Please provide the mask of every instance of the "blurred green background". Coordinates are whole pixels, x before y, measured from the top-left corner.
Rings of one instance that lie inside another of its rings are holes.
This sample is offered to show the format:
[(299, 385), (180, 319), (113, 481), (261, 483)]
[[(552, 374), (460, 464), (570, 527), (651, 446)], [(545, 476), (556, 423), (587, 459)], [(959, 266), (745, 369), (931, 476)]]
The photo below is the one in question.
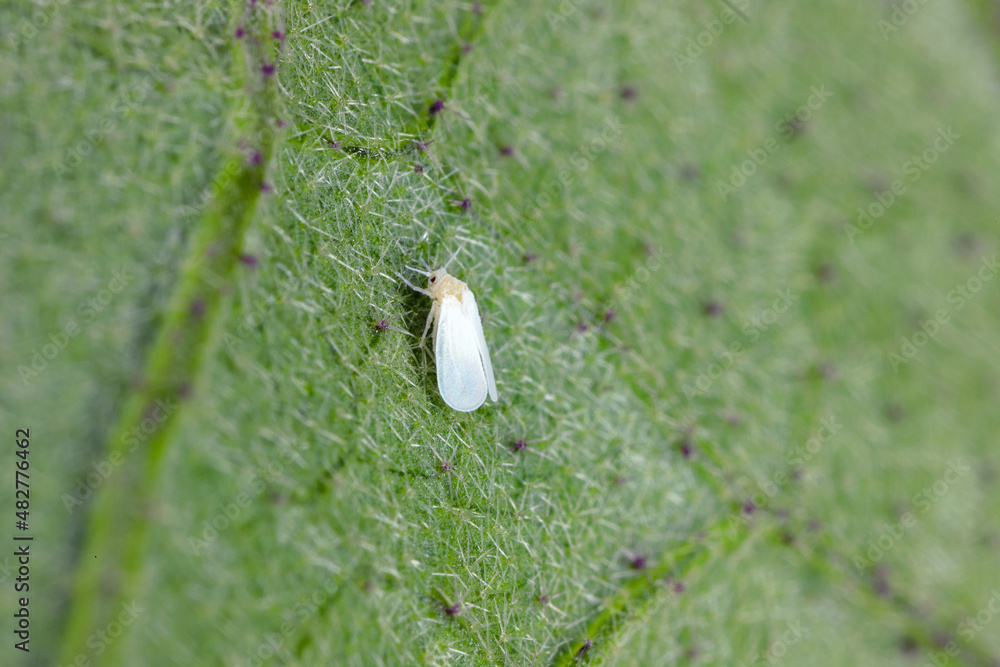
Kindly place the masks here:
[[(4, 436), (0, 536), (0, 663), (19, 665), (1000, 665), (1000, 412), (998, 233), (1000, 229), (1000, 2), (940, 1), (781, 3), (772, 0), (493, 2), (119, 2), (0, 2), (0, 287), (0, 419)], [(433, 360), (416, 347), (430, 303), (398, 280), (404, 265), (433, 268), (462, 248), (451, 270), (477, 294), (501, 399), (467, 415), (449, 410), (436, 392)], [(31, 534), (30, 654), (15, 649), (16, 535)], [(30, 531), (15, 529), (16, 428), (30, 428)]]

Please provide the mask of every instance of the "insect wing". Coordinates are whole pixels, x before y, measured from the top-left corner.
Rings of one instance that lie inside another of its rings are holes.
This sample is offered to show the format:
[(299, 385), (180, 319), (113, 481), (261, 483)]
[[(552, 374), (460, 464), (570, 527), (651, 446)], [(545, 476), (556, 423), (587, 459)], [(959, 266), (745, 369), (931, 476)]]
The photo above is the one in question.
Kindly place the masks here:
[[(475, 410), (484, 403), (488, 390), (487, 377), (477, 341), (477, 329), (482, 333), (478, 315), (474, 321), (470, 321), (466, 310), (455, 296), (442, 298), (436, 326), (435, 353), (438, 387), (444, 402), (457, 411), (467, 412)], [(470, 297), (472, 292), (464, 292), (463, 299)]]
[(463, 296), (463, 308), (467, 319), (472, 325), (475, 331), (475, 337), (482, 364), (485, 370), (490, 400), (497, 402), (497, 389), (492, 364), (475, 298), (471, 291), (467, 291)]

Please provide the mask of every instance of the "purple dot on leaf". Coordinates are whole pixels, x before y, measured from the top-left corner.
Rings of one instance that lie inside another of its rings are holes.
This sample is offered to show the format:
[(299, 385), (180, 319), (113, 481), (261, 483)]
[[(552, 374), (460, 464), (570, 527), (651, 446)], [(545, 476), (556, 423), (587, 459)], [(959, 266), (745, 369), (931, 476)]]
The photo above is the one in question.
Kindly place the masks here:
[(413, 168), (414, 173), (418, 174), (422, 174), (424, 171), (424, 166), (420, 164), (415, 164)]
[(261, 67), (261, 71), (265, 77), (269, 77), (273, 75), (276, 69), (274, 64), (265, 62)]
[(473, 3), (472, 10), (476, 15), (481, 15), (483, 10), (482, 5), (480, 2), (477, 1)]
[(461, 614), (462, 610), (460, 603), (454, 603), (443, 608), (444, 613), (450, 617), (454, 617)]
[(249, 164), (253, 166), (261, 164), (263, 160), (263, 156), (261, 152), (257, 150), (254, 150), (251, 155), (249, 159)]
[(638, 96), (638, 92), (636, 88), (632, 85), (626, 85), (621, 88), (620, 95), (623, 100), (629, 101), (634, 100)]
[(673, 588), (674, 592), (679, 593), (683, 593), (686, 589), (686, 585), (682, 582), (678, 581), (674, 583)]
[(528, 252), (524, 255), (522, 259), (523, 263), (528, 264), (533, 263), (536, 259), (536, 254)]
[(583, 333), (587, 331), (588, 327), (587, 323), (583, 322), (579, 322), (576, 327), (578, 332)]
[(616, 315), (615, 311), (612, 309), (607, 309), (603, 314), (603, 319), (605, 323), (610, 323), (615, 319)]
[(331, 149), (335, 151), (340, 151), (342, 146), (341, 141), (337, 140), (332, 140), (328, 142)]
[(682, 166), (681, 173), (682, 178), (690, 182), (698, 180), (700, 176), (700, 171), (698, 167), (692, 164), (688, 163)]
[(693, 449), (691, 443), (686, 439), (681, 445), (680, 450), (682, 455), (685, 459), (689, 459), (693, 453)]
[(579, 659), (585, 656), (593, 646), (592, 642), (589, 638), (584, 641), (582, 646), (578, 650), (575, 655), (576, 659)]
[(636, 555), (630, 559), (629, 564), (630, 568), (636, 570), (642, 570), (647, 566), (647, 562), (646, 558), (642, 555)]
[(429, 107), (428, 110), (428, 115), (434, 116), (444, 110), (445, 104), (443, 100), (439, 99), (435, 99)]
[(462, 53), (467, 55), (472, 52), (474, 48), (473, 44), (467, 42), (462, 45), (461, 49)]
[(547, 594), (543, 594), (538, 597), (538, 603), (544, 606), (548, 604), (550, 600), (550, 598)]
[(244, 38), (246, 34), (245, 30), (242, 26), (238, 26), (235, 30), (234, 34), (235, 38), (240, 39)]
[(261, 192), (266, 193), (271, 193), (273, 190), (271, 186), (266, 182), (261, 182), (259, 187), (260, 187)]
[(241, 254), (239, 257), (239, 262), (244, 265), (250, 268), (257, 268), (259, 261), (257, 256), (249, 254)]
[(526, 441), (522, 439), (518, 439), (512, 446), (513, 451), (521, 451), (526, 449), (527, 445)]
[(204, 314), (206, 309), (206, 305), (204, 300), (200, 298), (196, 298), (191, 302), (190, 307), (190, 313), (195, 317), (200, 317)]
[(757, 509), (755, 504), (751, 501), (746, 501), (743, 506), (742, 509), (744, 513), (749, 515), (754, 513)]
[(712, 300), (704, 304), (703, 309), (704, 314), (711, 317), (715, 317), (722, 314), (724, 307), (720, 301)]
[(383, 331), (389, 328), (389, 324), (386, 319), (381, 319), (375, 326), (379, 331)]
[(514, 150), (512, 146), (508, 145), (504, 145), (499, 148), (500, 154), (508, 158), (514, 154)]
[(271, 34), (272, 39), (280, 40), (284, 40), (286, 36), (284, 32), (278, 30), (274, 30)]

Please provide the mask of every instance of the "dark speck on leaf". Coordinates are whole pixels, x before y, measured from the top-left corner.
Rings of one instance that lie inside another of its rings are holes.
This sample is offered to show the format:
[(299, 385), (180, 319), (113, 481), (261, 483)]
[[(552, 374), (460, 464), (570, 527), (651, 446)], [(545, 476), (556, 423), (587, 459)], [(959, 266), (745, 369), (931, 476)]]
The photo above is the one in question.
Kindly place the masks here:
[(275, 64), (265, 62), (261, 67), (261, 71), (265, 77), (269, 77), (274, 74), (275, 70)]
[(247, 34), (242, 26), (238, 26), (235, 31), (234, 36), (238, 39), (242, 39)]
[(681, 177), (685, 180), (691, 182), (697, 181), (700, 177), (700, 169), (693, 164), (687, 163), (682, 166), (681, 171)]
[(191, 302), (190, 307), (190, 313), (195, 317), (200, 317), (204, 315), (206, 309), (206, 305), (203, 299), (197, 298)]
[(509, 157), (514, 154), (514, 150), (512, 146), (508, 145), (504, 145), (499, 148), (499, 150), (502, 156)]
[(446, 615), (450, 617), (454, 617), (460, 615), (462, 611), (461, 603), (454, 603), (444, 607), (443, 610)]
[(919, 646), (918, 642), (910, 635), (905, 635), (900, 639), (899, 646), (901, 652), (907, 655), (914, 655), (917, 653)]
[(576, 327), (578, 332), (583, 333), (587, 331), (588, 329), (588, 325), (584, 322), (579, 322)]
[(574, 658), (579, 659), (585, 656), (593, 646), (593, 644), (590, 639), (586, 639), (580, 649), (576, 653)]
[(629, 563), (629, 567), (634, 570), (640, 570), (644, 569), (647, 565), (646, 558), (642, 555), (635, 555), (630, 559)]
[(604, 311), (602, 316), (605, 323), (610, 323), (615, 319), (616, 315), (615, 311), (612, 309), (608, 309)]
[(682, 582), (679, 581), (674, 583), (673, 588), (674, 592), (679, 593), (683, 593), (686, 589), (686, 585)]
[(836, 278), (836, 271), (832, 264), (824, 263), (816, 267), (815, 274), (818, 280), (823, 283), (832, 283)]
[(704, 304), (703, 311), (706, 316), (715, 317), (721, 315), (725, 309), (722, 303), (716, 300), (712, 300)]
[(272, 187), (266, 182), (261, 182), (260, 185), (260, 190), (264, 193), (271, 193), (272, 191)]
[(526, 449), (527, 445), (526, 441), (522, 439), (518, 439), (512, 446), (513, 451), (521, 451)]
[(461, 49), (462, 53), (467, 55), (472, 52), (474, 48), (473, 44), (467, 42), (462, 45)]
[(415, 164), (413, 168), (414, 173), (418, 174), (422, 174), (424, 171), (424, 166), (420, 164)]
[(637, 98), (638, 92), (636, 88), (632, 85), (624, 85), (620, 91), (620, 95), (622, 99), (627, 101), (631, 101)]
[(822, 378), (827, 380), (831, 380), (837, 378), (837, 370), (835, 365), (829, 362), (824, 362), (818, 367), (818, 371)]
[(888, 597), (891, 593), (891, 587), (888, 580), (888, 576), (886, 568), (881, 565), (876, 568), (874, 573), (873, 588), (878, 595), (884, 597)]
[(530, 252), (525, 254), (522, 258), (523, 263), (528, 264), (533, 263), (536, 259), (535, 254)]
[(682, 443), (680, 447), (681, 454), (685, 459), (689, 459), (693, 453), (693, 449), (691, 444), (689, 440), (685, 439)]
[(285, 38), (285, 33), (281, 31), (277, 30), (276, 30), (271, 33), (271, 37), (274, 39), (279, 40), (284, 40)]
[(444, 110), (445, 104), (443, 100), (439, 99), (435, 99), (431, 104), (428, 109), (428, 115), (434, 116)]
[(244, 265), (248, 267), (254, 269), (258, 267), (259, 261), (258, 257), (254, 255), (250, 254), (241, 254), (239, 257), (239, 262)]
[(753, 514), (757, 509), (755, 504), (751, 501), (747, 501), (743, 506), (742, 510), (746, 514)]
[(259, 165), (263, 160), (263, 156), (261, 152), (255, 149), (250, 156), (249, 160), (249, 164), (253, 166)]
[(332, 140), (328, 142), (331, 149), (335, 151), (340, 151), (342, 147), (341, 141), (337, 140)]

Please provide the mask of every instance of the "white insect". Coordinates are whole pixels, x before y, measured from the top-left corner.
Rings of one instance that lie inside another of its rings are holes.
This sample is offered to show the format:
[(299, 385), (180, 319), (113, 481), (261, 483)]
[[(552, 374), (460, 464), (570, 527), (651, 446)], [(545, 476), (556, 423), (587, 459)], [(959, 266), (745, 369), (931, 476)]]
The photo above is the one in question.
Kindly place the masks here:
[(433, 321), (434, 354), (436, 362), (438, 388), (445, 403), (456, 411), (471, 412), (480, 407), (488, 395), (492, 401), (497, 402), (497, 389), (492, 365), (483, 330), (475, 297), (466, 284), (448, 273), (446, 269), (457, 255), (458, 250), (443, 267), (430, 273), (410, 267), (406, 268), (428, 277), (428, 289), (419, 288), (403, 278), (408, 286), (434, 300), (420, 343), (422, 347)]

